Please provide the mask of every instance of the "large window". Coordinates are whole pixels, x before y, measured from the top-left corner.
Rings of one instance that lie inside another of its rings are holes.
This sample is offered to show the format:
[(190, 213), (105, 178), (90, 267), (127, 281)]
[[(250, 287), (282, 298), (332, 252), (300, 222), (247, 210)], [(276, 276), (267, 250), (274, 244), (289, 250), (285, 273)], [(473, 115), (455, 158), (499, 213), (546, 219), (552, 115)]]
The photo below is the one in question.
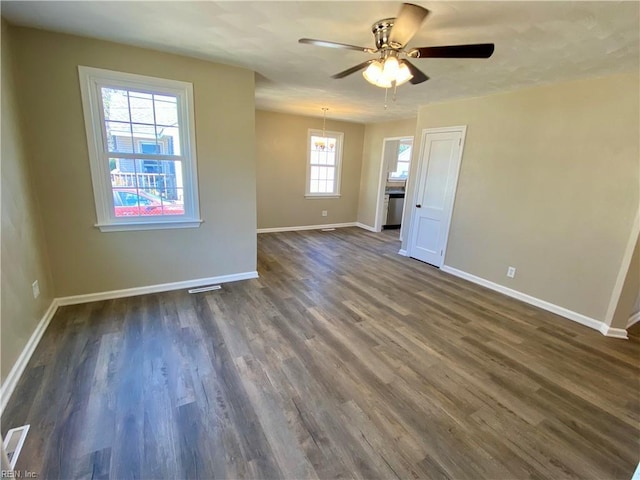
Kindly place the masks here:
[(337, 132), (325, 132), (318, 130), (309, 130), (308, 141), (308, 159), (307, 172), (306, 197), (313, 198), (340, 197), (340, 181), (343, 137), (343, 133)]
[(188, 83), (79, 66), (79, 72), (97, 216), (97, 226), (103, 231), (194, 227), (200, 225), (197, 189), (194, 116), (192, 85)]

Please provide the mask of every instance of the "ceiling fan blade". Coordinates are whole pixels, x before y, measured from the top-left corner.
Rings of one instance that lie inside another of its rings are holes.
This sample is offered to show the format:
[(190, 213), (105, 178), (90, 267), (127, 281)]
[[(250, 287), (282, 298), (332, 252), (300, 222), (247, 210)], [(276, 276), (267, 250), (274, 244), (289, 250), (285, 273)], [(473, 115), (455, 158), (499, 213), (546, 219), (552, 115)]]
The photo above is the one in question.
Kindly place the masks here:
[(375, 61), (375, 59), (371, 59), (348, 69), (333, 75), (332, 74), (332, 78), (337, 79), (343, 78), (356, 72), (365, 68), (370, 64)]
[(334, 48), (347, 49), (365, 52), (369, 53), (373, 51), (371, 48), (363, 47), (335, 42), (313, 39), (306, 38), (302, 38), (297, 41), (302, 44), (308, 44), (317, 46)]
[(413, 77), (409, 80), (411, 84), (419, 84), (424, 82), (428, 80), (429, 78), (427, 75), (416, 67), (410, 62), (406, 60), (402, 60), (407, 66)]
[(415, 4), (404, 3), (394, 23), (389, 36), (389, 44), (394, 48), (402, 48), (408, 43), (418, 30), (426, 17), (429, 13), (429, 10)]
[(446, 46), (424, 47), (413, 49), (409, 52), (410, 56), (413, 52), (417, 52), (416, 58), (490, 58), (494, 51), (494, 44), (490, 43), (486, 44), (480, 44), (458, 45)]

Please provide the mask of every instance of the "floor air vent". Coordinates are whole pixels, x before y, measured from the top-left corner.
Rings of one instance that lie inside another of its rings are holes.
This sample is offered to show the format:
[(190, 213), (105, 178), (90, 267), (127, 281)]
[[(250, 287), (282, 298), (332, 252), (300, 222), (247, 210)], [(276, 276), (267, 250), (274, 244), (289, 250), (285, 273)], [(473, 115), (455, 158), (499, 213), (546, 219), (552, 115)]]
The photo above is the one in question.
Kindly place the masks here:
[(196, 288), (190, 289), (189, 288), (188, 293), (193, 294), (222, 289), (220, 285), (210, 285), (212, 286), (207, 286)]
[(18, 457), (23, 446), (30, 427), (30, 425), (25, 425), (11, 429), (8, 431), (4, 440), (4, 448), (10, 463), (10, 468), (14, 470)]

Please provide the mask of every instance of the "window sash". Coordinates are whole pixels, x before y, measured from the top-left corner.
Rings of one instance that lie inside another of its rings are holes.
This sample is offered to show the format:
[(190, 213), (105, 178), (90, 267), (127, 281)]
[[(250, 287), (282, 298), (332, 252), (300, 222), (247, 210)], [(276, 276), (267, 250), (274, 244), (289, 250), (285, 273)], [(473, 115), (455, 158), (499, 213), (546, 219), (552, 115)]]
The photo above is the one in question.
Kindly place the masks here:
[[(343, 137), (343, 133), (339, 132), (322, 131), (311, 129), (308, 132), (307, 147), (307, 172), (306, 179), (305, 196), (309, 198), (318, 197), (335, 197), (340, 196), (342, 153)], [(324, 139), (326, 145), (333, 142), (335, 146), (333, 150), (329, 152), (321, 148), (314, 144), (314, 137)], [(321, 169), (327, 169), (327, 178), (315, 178), (312, 174), (315, 166)], [(333, 165), (326, 161), (320, 161), (320, 157), (313, 154), (316, 152), (322, 154), (332, 153), (334, 157)], [(326, 192), (320, 191), (319, 182), (330, 185)], [(333, 172), (332, 179), (329, 178), (329, 171)], [(319, 188), (311, 188), (317, 185)], [(316, 160), (313, 159), (315, 155)]]
[[(103, 231), (114, 231), (126, 229), (177, 228), (196, 226), (200, 225), (197, 185), (197, 165), (195, 147), (195, 125), (193, 101), (193, 89), (190, 83), (79, 66), (79, 70), (82, 98), (88, 142), (97, 218), (97, 226)], [(108, 147), (107, 134), (102, 97), (102, 88), (111, 88), (160, 95), (168, 95), (176, 97), (181, 155), (110, 152)], [(133, 159), (181, 162), (182, 174), (182, 186), (184, 193), (184, 215), (133, 216), (125, 218), (116, 215), (113, 199), (109, 161), (113, 159)]]
[[(107, 121), (114, 122), (105, 118), (102, 91), (103, 88), (116, 89), (130, 91), (134, 90), (137, 92), (153, 95), (164, 95), (176, 97), (177, 114), (180, 146), (182, 151), (188, 143), (187, 130), (189, 126), (186, 121), (189, 117), (185, 107), (189, 99), (185, 99), (185, 93), (183, 89), (180, 89), (158, 86), (157, 90), (149, 88), (139, 82), (109, 81), (107, 82), (99, 80), (95, 82), (95, 94), (99, 104), (98, 113), (100, 117), (102, 136), (102, 150), (112, 156), (117, 155), (135, 155), (128, 158), (139, 158), (135, 152), (130, 153), (124, 152), (109, 152), (106, 124)], [(154, 123), (135, 122), (130, 118), (130, 122), (122, 121), (116, 121), (115, 122), (130, 125), (143, 125), (156, 127), (165, 125)], [(144, 154), (147, 155), (158, 156), (161, 154)], [(169, 155), (174, 157), (183, 155)], [(195, 141), (194, 144), (192, 148), (195, 148)], [(131, 148), (135, 149), (134, 144)]]

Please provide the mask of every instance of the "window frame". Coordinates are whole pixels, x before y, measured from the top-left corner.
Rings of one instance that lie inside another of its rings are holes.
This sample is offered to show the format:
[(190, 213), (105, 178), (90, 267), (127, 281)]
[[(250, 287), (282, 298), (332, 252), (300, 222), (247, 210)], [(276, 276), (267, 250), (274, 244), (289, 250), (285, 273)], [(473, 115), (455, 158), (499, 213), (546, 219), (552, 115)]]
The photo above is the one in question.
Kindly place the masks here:
[[(97, 220), (95, 226), (103, 232), (137, 230), (188, 228), (198, 228), (202, 222), (199, 209), (193, 87), (192, 83), (83, 66), (78, 67), (86, 133)], [(141, 91), (146, 93), (163, 94), (177, 97), (177, 111), (180, 136), (180, 155), (171, 155), (173, 160), (182, 162), (183, 177), (184, 215), (116, 217), (113, 200), (109, 159), (114, 157), (147, 160), (160, 160), (159, 156), (168, 154), (118, 153), (109, 152), (101, 96), (101, 87)]]
[[(344, 132), (328, 131), (324, 131), (317, 129), (308, 129), (307, 142), (306, 178), (305, 194), (305, 198), (310, 199), (333, 198), (341, 198), (341, 178)], [(331, 138), (336, 141), (334, 175), (334, 192), (328, 193), (323, 192), (314, 193), (310, 192), (311, 180), (311, 140), (312, 136)]]

